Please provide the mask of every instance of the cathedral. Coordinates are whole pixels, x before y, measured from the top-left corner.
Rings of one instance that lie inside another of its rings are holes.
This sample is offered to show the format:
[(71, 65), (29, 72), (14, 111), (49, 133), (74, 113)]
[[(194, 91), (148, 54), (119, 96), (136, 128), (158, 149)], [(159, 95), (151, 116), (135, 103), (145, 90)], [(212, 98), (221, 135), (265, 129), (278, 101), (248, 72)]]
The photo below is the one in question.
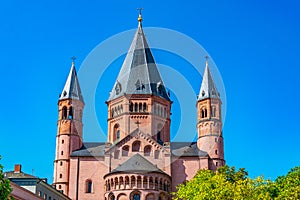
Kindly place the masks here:
[(62, 92), (58, 101), (58, 114), (55, 158), (54, 163), (54, 187), (74, 200), (162, 200), (171, 200), (171, 192), (176, 191), (176, 186), (193, 177), (199, 169), (208, 169), (213, 170), (225, 164), (222, 130), (221, 100), (207, 62), (204, 73), (198, 97), (189, 101), (196, 104), (197, 112), (197, 128), (198, 136), (196, 142), (170, 142), (171, 108), (172, 102), (160, 74), (142, 28), (142, 18), (141, 13), (138, 18), (138, 27), (114, 85), (106, 102), (107, 106), (107, 120), (108, 126), (106, 142), (83, 142), (83, 125), (82, 121), (84, 106), (84, 99), (82, 95), (78, 78), (76, 72), (74, 61)]

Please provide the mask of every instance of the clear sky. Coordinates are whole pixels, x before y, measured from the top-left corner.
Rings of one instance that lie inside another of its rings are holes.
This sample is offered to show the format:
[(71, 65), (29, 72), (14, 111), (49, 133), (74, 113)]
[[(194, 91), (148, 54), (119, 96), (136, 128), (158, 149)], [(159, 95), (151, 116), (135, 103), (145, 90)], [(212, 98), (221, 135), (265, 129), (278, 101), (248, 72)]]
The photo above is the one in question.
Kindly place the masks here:
[[(77, 0), (53, 1), (28, 1), (13, 0), (0, 2), (0, 31), (1, 101), (0, 130), (1, 134), (0, 153), (5, 170), (12, 170), (15, 163), (22, 164), (24, 172), (47, 178), (52, 182), (55, 144), (58, 96), (62, 89), (69, 71), (71, 62), (70, 57), (76, 55), (76, 66), (79, 71), (82, 63), (96, 46), (112, 36), (137, 27), (137, 7), (143, 7), (144, 27), (151, 47), (151, 31), (146, 32), (147, 27), (167, 28), (184, 34), (202, 45), (216, 65), (224, 83), (226, 94), (226, 118), (223, 131), (225, 140), (225, 157), (228, 165), (247, 168), (251, 177), (262, 175), (273, 179), (285, 173), (291, 168), (300, 164), (299, 154), (300, 94), (300, 81), (299, 77), (300, 67), (299, 53), (300, 49), (300, 16), (299, 9), (300, 3), (296, 0), (276, 1), (228, 1), (218, 0), (204, 1), (200, 0), (182, 1), (136, 1), (103, 1), (97, 0), (81, 1)], [(95, 98), (96, 110), (100, 125), (105, 129), (107, 113), (105, 104), (118, 72), (124, 55), (119, 55), (101, 77), (104, 84), (98, 86)], [(157, 62), (170, 66), (190, 80), (194, 90), (199, 91), (201, 79), (198, 73), (194, 77), (189, 63), (183, 58), (179, 58), (173, 53), (153, 49), (153, 53)], [(174, 93), (172, 128), (175, 133), (179, 126), (181, 112)], [(84, 137), (86, 141), (100, 141), (103, 136), (99, 133), (98, 139), (91, 136), (93, 129), (89, 124), (88, 116), (84, 116)], [(191, 122), (191, 127), (183, 131), (193, 136), (195, 132), (194, 122)], [(203, 55), (199, 55), (199, 60), (204, 62)], [(109, 48), (118, 50), (118, 45)], [(84, 96), (88, 96), (88, 91), (83, 91)], [(196, 104), (192, 99), (191, 104)]]

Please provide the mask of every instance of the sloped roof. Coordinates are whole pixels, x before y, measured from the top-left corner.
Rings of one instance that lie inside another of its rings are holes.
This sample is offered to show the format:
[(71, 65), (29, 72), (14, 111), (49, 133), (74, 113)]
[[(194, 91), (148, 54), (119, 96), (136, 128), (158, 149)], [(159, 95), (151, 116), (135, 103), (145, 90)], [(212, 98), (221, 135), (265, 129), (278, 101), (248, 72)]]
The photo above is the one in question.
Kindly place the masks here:
[(208, 156), (207, 152), (203, 151), (199, 149), (196, 142), (171, 142), (172, 155), (179, 157), (204, 157)]
[(158, 96), (163, 98), (167, 100), (170, 100), (157, 67), (154, 59), (148, 44), (142, 28), (141, 20), (139, 20), (138, 28), (132, 42), (122, 66), (116, 81), (112, 90), (110, 94), (109, 101), (114, 99), (125, 94), (150, 94)]
[(206, 66), (205, 69), (201, 86), (198, 97), (198, 100), (202, 100), (208, 98), (220, 98), (220, 95), (215, 84), (210, 71), (208, 64), (208, 62), (206, 62)]
[(17, 173), (13, 171), (9, 171), (4, 173), (5, 178), (12, 179), (16, 179), (14, 178), (18, 179), (20, 178), (29, 179), (27, 178), (32, 179), (39, 179), (38, 177), (22, 172)]
[(89, 157), (100, 156), (104, 156), (105, 143), (103, 142), (85, 142), (82, 147), (81, 149), (74, 151), (71, 154), (71, 156), (78, 157)]
[(74, 99), (79, 100), (83, 102), (83, 98), (80, 87), (77, 75), (74, 62), (72, 62), (72, 65), (69, 74), (62, 92), (60, 95), (60, 96), (59, 100), (68, 99)]
[(112, 173), (125, 172), (138, 173), (157, 172), (162, 173), (166, 173), (161, 170), (155, 165), (154, 165), (144, 157), (137, 153), (122, 164), (120, 165), (111, 172)]

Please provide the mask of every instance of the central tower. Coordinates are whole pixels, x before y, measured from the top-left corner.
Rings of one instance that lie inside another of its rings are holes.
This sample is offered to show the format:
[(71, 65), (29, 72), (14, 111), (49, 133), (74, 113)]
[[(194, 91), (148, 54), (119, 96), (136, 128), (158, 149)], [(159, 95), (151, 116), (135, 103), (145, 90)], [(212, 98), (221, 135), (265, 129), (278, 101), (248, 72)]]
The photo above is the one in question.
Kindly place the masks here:
[(172, 103), (167, 92), (158, 70), (151, 51), (149, 47), (142, 28), (142, 17), (140, 13), (138, 20), (138, 28), (136, 32), (119, 74), (107, 102), (108, 110), (108, 142), (113, 143), (118, 141), (134, 131), (135, 129), (139, 129), (145, 133), (151, 135), (158, 143), (169, 142), (170, 140), (170, 111)]

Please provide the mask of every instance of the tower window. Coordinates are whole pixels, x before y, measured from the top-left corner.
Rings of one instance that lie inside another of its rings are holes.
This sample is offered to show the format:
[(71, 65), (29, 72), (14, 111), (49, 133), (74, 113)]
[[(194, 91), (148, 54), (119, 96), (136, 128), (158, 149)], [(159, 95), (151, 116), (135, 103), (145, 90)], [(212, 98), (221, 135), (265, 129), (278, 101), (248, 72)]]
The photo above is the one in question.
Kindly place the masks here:
[(62, 178), (62, 174), (61, 175), (60, 173), (59, 178)]
[(60, 184), (58, 187), (60, 190), (62, 188)]
[(92, 193), (92, 181), (91, 180), (87, 180), (86, 183), (86, 193)]
[(63, 164), (62, 160), (61, 162), (60, 160), (60, 166), (64, 165)]
[(133, 103), (131, 102), (129, 107), (129, 111), (132, 112), (133, 112)]
[(138, 112), (138, 105), (139, 104), (135, 103), (134, 108), (134, 112)]
[(119, 124), (115, 124), (114, 127), (114, 131), (113, 140), (121, 139), (120, 138), (120, 128)]
[(73, 119), (73, 109), (72, 105), (69, 109), (69, 114), (68, 119)]
[(62, 140), (62, 144), (64, 144), (64, 140)]
[(63, 155), (63, 151), (61, 151), (61, 155)]
[(67, 119), (67, 108), (65, 105), (62, 109), (62, 119)]
[(134, 200), (140, 200), (140, 194), (134, 194), (133, 199)]
[(216, 166), (220, 165), (218, 164), (220, 163), (216, 162)]
[(217, 155), (218, 154), (218, 150), (215, 150), (215, 154)]
[(147, 104), (145, 102), (143, 105), (143, 112), (146, 112), (147, 110)]
[(120, 130), (117, 130), (116, 135), (116, 139), (120, 139)]
[(139, 103), (139, 112), (142, 112), (142, 103)]
[(201, 111), (201, 118), (206, 118), (207, 116), (207, 109), (205, 108), (204, 107)]

